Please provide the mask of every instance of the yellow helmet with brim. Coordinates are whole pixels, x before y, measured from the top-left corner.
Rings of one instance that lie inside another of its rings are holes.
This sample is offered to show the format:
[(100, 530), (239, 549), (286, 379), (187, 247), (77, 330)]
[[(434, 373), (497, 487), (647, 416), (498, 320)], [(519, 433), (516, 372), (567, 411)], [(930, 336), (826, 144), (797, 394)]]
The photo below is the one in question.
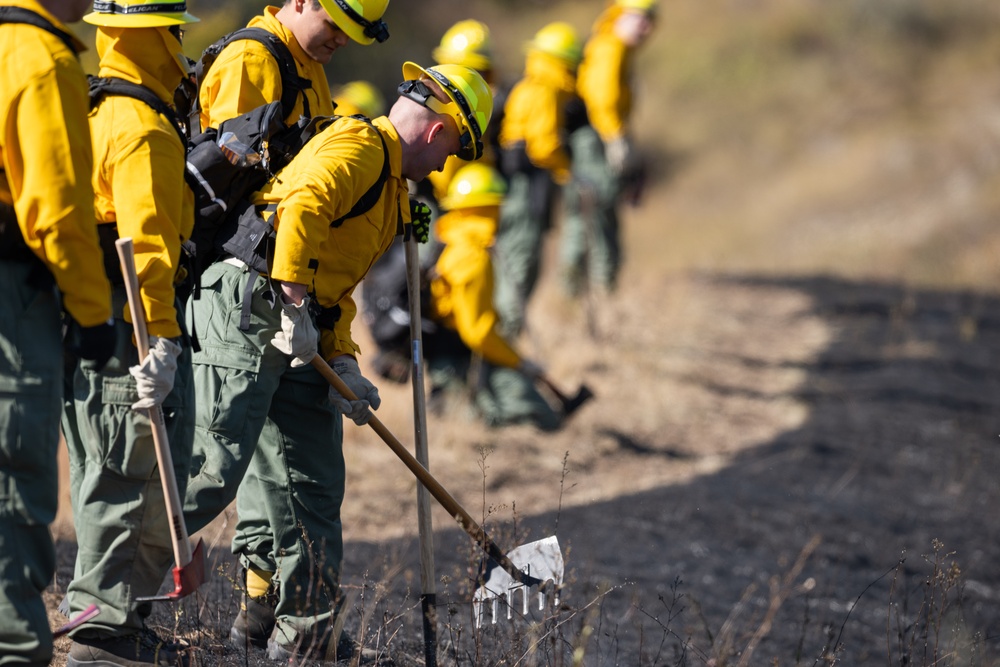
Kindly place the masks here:
[[(399, 94), (423, 105), (436, 113), (452, 117), (458, 126), (461, 146), (457, 156), (464, 160), (471, 161), (481, 157), (484, 149), (482, 139), (493, 111), (493, 98), (491, 90), (481, 75), (474, 69), (460, 65), (446, 64), (424, 68), (412, 62), (405, 62), (402, 69), (404, 80), (398, 88)], [(450, 100), (443, 104), (421, 80), (431, 80), (439, 86)]]
[(319, 0), (320, 4), (336, 25), (354, 41), (363, 45), (369, 45), (376, 41), (382, 43), (389, 38), (388, 26), (382, 19), (387, 7), (389, 0)]
[(475, 163), (464, 166), (457, 171), (449, 184), (447, 194), (440, 202), (441, 206), (448, 210), (486, 206), (499, 206), (507, 193), (508, 188), (505, 180), (496, 169), (486, 164)]
[(97, 26), (134, 28), (170, 26), (185, 24), (201, 20), (187, 12), (187, 2), (165, 2), (157, 0), (112, 1), (99, 0), (94, 2), (92, 12), (83, 17), (83, 21)]
[(469, 18), (455, 24), (445, 32), (438, 47), (433, 50), (432, 55), (437, 64), (457, 64), (466, 66), (481, 72), (492, 69), (492, 48), (489, 28), (484, 23)]

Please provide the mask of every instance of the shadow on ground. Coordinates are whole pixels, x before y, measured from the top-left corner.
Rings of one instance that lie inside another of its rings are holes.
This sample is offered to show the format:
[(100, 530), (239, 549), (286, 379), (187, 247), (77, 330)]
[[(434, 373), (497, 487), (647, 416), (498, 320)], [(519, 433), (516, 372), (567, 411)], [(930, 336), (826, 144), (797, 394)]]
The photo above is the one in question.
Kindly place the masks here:
[[(1000, 665), (1000, 519), (994, 510), (1000, 500), (997, 414), (1000, 408), (1000, 298), (973, 292), (926, 291), (828, 278), (760, 278), (708, 276), (714, 289), (735, 286), (760, 292), (795, 290), (807, 295), (812, 306), (801, 317), (821, 317), (833, 334), (821, 354), (809, 361), (782, 361), (707, 349), (712, 360), (746, 368), (733, 383), (712, 382), (712, 392), (774, 400), (754, 380), (754, 372), (776, 365), (798, 365), (806, 378), (794, 392), (810, 409), (802, 426), (734, 456), (724, 468), (694, 481), (524, 520), (519, 528), (533, 540), (555, 530), (567, 554), (570, 584), (563, 597), (563, 637), (572, 645), (585, 624), (593, 627), (584, 665), (702, 664), (713, 657), (730, 664), (823, 664), (833, 657), (845, 665), (930, 664), (947, 655), (947, 664)], [(678, 452), (668, 431), (661, 441), (636, 439), (623, 432), (616, 435), (619, 456), (643, 457), (650, 466), (667, 466), (689, 454)], [(463, 551), (464, 536), (452, 531), (438, 535), (439, 571), (462, 571), (462, 559), (446, 557)], [(372, 563), (385, 546), (355, 543), (348, 548), (350, 564)], [(472, 611), (466, 603), (455, 618), (467, 624)], [(588, 483), (601, 484), (600, 469), (590, 472)], [(417, 554), (414, 545), (389, 550)]]

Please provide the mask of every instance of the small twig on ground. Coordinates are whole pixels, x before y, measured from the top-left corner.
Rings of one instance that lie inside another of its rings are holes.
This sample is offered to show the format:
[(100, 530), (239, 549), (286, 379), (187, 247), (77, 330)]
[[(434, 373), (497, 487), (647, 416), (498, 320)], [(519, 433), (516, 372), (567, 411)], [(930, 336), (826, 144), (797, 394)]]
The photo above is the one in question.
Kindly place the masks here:
[(823, 648), (821, 653), (814, 662), (814, 666), (819, 664), (820, 660), (827, 659), (831, 651), (836, 652), (851, 614), (862, 598), (873, 586), (891, 573), (897, 570), (906, 559), (902, 557), (895, 565), (887, 570), (881, 575), (867, 585), (863, 591), (858, 596), (848, 611), (841, 625), (837, 636), (832, 645), (828, 644)]
[[(762, 639), (770, 632), (775, 618), (780, 608), (791, 594), (800, 588), (794, 585), (806, 562), (821, 542), (820, 535), (814, 535), (803, 548), (796, 560), (780, 581), (776, 575), (770, 579), (770, 596), (768, 608), (763, 620), (742, 652), (738, 667), (747, 667), (750, 663), (754, 652)], [(809, 591), (816, 584), (811, 578), (802, 586)]]

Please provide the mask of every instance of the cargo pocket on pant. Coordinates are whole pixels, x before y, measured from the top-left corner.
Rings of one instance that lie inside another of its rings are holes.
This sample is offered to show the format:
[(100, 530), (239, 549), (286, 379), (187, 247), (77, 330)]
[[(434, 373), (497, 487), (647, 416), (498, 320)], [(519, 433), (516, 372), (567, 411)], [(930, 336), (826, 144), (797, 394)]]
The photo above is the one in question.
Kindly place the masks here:
[(102, 376), (101, 434), (104, 450), (103, 467), (125, 478), (136, 480), (147, 480), (157, 475), (156, 467), (157, 461), (152, 436), (152, 425), (146, 413), (132, 410), (131, 405), (139, 399), (134, 379), (127, 375)]

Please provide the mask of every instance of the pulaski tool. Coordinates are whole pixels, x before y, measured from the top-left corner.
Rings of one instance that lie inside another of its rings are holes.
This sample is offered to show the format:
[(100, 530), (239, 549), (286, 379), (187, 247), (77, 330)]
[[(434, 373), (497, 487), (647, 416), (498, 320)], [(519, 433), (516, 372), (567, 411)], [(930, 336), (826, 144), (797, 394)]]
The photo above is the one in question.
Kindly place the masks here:
[[(147, 601), (172, 601), (187, 596), (199, 587), (205, 580), (203, 541), (199, 539), (193, 553), (186, 527), (162, 410), (158, 405), (147, 410), (151, 425), (155, 451), (168, 519), (171, 529), (171, 539), (175, 560), (173, 571), (175, 590), (165, 595), (136, 598), (136, 602)], [(139, 293), (139, 284), (135, 266), (133, 242), (131, 238), (120, 238), (115, 243), (121, 264), (139, 357), (142, 361), (149, 352), (149, 342), (144, 312)]]

